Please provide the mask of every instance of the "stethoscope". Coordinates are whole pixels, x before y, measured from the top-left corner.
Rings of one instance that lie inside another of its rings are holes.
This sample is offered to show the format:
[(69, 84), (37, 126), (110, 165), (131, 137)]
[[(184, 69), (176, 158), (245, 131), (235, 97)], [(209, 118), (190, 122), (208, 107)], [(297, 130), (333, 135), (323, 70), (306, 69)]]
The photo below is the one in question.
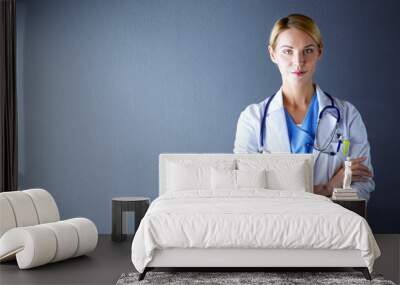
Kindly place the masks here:
[[(343, 141), (343, 138), (341, 134), (337, 134), (338, 144), (336, 152), (332, 151), (326, 151), (329, 146), (332, 142), (335, 136), (339, 123), (341, 116), (339, 109), (335, 106), (334, 101), (332, 96), (324, 92), (327, 95), (331, 102), (331, 105), (324, 107), (320, 113), (315, 134), (316, 139), (319, 129), (319, 124), (321, 119), (326, 111), (331, 109), (335, 111), (337, 115), (336, 120), (335, 127), (331, 133), (330, 138), (327, 143), (323, 146), (318, 146), (314, 144), (307, 144), (307, 146), (311, 146), (312, 148), (321, 153), (328, 154), (333, 156), (337, 154)], [(265, 132), (266, 118), (269, 106), (276, 94), (275, 94), (270, 97), (264, 109), (261, 123), (260, 140), (260, 144), (262, 150), (264, 147), (264, 138)], [(310, 135), (308, 132), (301, 128), (299, 129), (303, 131)]]

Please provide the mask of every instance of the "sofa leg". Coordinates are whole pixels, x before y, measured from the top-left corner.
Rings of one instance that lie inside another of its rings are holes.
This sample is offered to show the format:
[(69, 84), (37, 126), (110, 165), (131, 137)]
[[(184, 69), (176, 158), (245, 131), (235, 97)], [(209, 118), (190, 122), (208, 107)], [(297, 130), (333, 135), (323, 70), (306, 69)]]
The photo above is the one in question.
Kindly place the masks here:
[(366, 279), (368, 280), (372, 280), (371, 276), (367, 267), (358, 267), (353, 269), (356, 269), (354, 270), (360, 271), (362, 272), (365, 278)]
[(146, 267), (143, 272), (139, 274), (138, 281), (140, 281), (144, 279), (146, 274), (148, 270)]

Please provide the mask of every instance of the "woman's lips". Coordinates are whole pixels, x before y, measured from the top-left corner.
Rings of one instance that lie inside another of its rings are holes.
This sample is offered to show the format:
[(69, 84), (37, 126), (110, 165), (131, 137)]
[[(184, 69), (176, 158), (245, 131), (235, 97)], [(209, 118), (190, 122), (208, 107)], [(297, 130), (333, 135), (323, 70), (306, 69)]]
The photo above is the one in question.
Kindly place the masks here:
[(301, 76), (305, 74), (307, 72), (305, 71), (296, 71), (291, 73), (295, 74), (297, 76)]

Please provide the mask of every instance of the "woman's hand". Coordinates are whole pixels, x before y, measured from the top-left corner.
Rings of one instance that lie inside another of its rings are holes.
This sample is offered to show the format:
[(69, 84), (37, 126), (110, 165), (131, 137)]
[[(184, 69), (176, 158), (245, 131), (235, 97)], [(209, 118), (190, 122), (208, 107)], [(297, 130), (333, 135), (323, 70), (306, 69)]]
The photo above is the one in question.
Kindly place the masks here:
[[(329, 197), (331, 196), (334, 188), (342, 188), (343, 184), (344, 174), (344, 163), (336, 172), (327, 184), (321, 185), (314, 185), (314, 193)], [(352, 182), (367, 181), (367, 178), (372, 177), (372, 172), (361, 162), (366, 161), (367, 157), (360, 157), (351, 160), (352, 164), (351, 168), (352, 172)]]
[[(360, 157), (351, 160), (352, 164), (351, 168), (352, 172), (352, 182), (360, 182), (367, 181), (367, 178), (372, 177), (372, 172), (361, 162), (366, 161), (367, 157)], [(343, 186), (344, 172), (344, 166), (342, 163), (342, 165), (336, 172), (329, 182), (329, 186), (333, 189), (334, 188), (340, 188)]]
[(330, 189), (327, 182), (326, 184), (314, 185), (314, 194), (322, 195), (328, 197), (330, 197), (332, 194), (333, 189), (334, 188)]

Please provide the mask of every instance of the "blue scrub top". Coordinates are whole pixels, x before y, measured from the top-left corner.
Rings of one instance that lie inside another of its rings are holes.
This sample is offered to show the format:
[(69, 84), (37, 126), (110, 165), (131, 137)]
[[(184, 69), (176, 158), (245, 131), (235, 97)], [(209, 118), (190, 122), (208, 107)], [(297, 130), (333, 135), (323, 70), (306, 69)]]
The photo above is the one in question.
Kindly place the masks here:
[(288, 129), (288, 132), (291, 150), (292, 153), (312, 153), (316, 130), (317, 126), (318, 118), (319, 106), (317, 96), (314, 94), (311, 101), (309, 106), (305, 117), (301, 125), (297, 126), (290, 114), (285, 110), (286, 121)]

